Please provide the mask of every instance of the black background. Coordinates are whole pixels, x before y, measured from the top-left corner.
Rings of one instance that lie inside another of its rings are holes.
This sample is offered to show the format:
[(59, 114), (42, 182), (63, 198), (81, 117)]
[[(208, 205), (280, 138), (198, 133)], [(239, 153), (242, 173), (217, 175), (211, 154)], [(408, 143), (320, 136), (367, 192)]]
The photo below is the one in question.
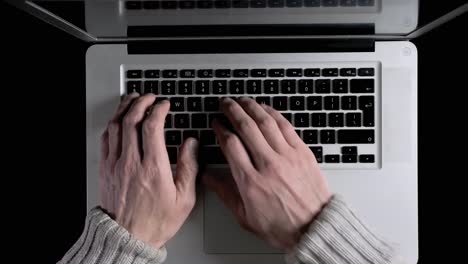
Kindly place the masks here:
[[(15, 217), (18, 211), (26, 215), (21, 217), (28, 226), (22, 229), (26, 233), (16, 236), (19, 242), (30, 246), (38, 255), (29, 256), (43, 263), (56, 263), (79, 237), (82, 230), (86, 213), (86, 196), (85, 85), (85, 52), (89, 45), (1, 2), (2, 65), (2, 109), (3, 160), (3, 193), (7, 195), (3, 205), (14, 212), (11, 221), (19, 223), (20, 217)], [(466, 145), (467, 100), (468, 50), (468, 15), (467, 14), (414, 41), (418, 48), (419, 56), (419, 173), (420, 263), (454, 263), (462, 253), (463, 240), (454, 240), (461, 235), (466, 222), (463, 215), (466, 186)], [(430, 14), (430, 8), (438, 8), (435, 4), (426, 6), (425, 14)]]

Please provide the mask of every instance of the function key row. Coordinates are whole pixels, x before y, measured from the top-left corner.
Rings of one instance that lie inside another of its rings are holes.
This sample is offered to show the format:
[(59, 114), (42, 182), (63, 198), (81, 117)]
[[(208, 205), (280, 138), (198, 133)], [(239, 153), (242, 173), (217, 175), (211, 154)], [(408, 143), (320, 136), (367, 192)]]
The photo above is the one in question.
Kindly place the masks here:
[(140, 79), (144, 77), (148, 79), (165, 78), (214, 78), (231, 78), (229, 77), (240, 78), (255, 77), (259, 78), (266, 77), (335, 77), (341, 76), (345, 77), (366, 76), (374, 76), (375, 72), (374, 68), (340, 68), (326, 68), (322, 69), (318, 68), (308, 68), (304, 69), (300, 68), (294, 68), (284, 69), (280, 68), (274, 69), (262, 69), (214, 69), (198, 69), (200, 70), (189, 69), (175, 70), (177, 69), (157, 70), (127, 70), (126, 75), (127, 79)]
[(375, 0), (231, 0), (198, 0), (196, 1), (192, 0), (170, 1), (164, 0), (162, 1), (126, 1), (125, 6), (127, 10), (139, 10), (144, 9), (148, 10), (165, 9), (210, 9), (215, 8), (219, 9), (236, 8), (282, 8), (286, 7), (290, 8), (309, 7), (340, 7), (338, 6), (347, 7), (366, 7), (375, 5)]

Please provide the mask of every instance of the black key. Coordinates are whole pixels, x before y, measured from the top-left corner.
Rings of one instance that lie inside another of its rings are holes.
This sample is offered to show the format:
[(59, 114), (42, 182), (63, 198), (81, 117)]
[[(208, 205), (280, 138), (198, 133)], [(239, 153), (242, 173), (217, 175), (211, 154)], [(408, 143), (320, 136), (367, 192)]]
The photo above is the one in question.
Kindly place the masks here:
[(208, 115), (208, 124), (211, 128), (212, 124), (212, 122), (216, 119), (217, 121), (228, 129), (232, 131), (233, 131), (233, 127), (229, 120), (224, 114), (220, 113), (213, 113)]
[(228, 0), (217, 0), (214, 2), (215, 8), (225, 9), (223, 8), (230, 8), (231, 6), (231, 2)]
[(197, 71), (197, 76), (200, 78), (212, 78), (213, 76), (213, 70), (209, 69), (202, 69)]
[(356, 110), (357, 108), (357, 97), (355, 96), (345, 96), (341, 97), (341, 108), (344, 110)]
[(158, 81), (145, 81), (144, 84), (144, 93), (147, 94), (149, 93), (158, 94)]
[(328, 96), (324, 97), (324, 109), (327, 110), (339, 110), (340, 105), (339, 104), (339, 96)]
[(356, 69), (354, 68), (342, 68), (344, 69), (340, 69), (340, 76), (344, 76), (347, 77), (352, 76), (356, 76)]
[(209, 86), (210, 82), (207, 80), (197, 80), (195, 83), (195, 93), (198, 94), (209, 94)]
[(325, 144), (334, 144), (335, 142), (335, 130), (321, 130), (320, 133), (320, 143)]
[(302, 7), (302, 0), (286, 0), (286, 6), (289, 7)]
[(260, 104), (271, 105), (271, 99), (270, 97), (258, 96), (260, 97), (256, 97), (256, 102)]
[(204, 9), (214, 8), (213, 7), (213, 1), (204, 0), (201, 0), (197, 1), (197, 8)]
[(315, 85), (315, 92), (320, 94), (329, 93), (331, 92), (331, 81), (328, 79), (318, 79), (320, 80), (316, 80)]
[(314, 83), (312, 79), (300, 79), (298, 83), (299, 89), (299, 93), (305, 94), (309, 94), (313, 93), (313, 83)]
[[(284, 7), (284, 0), (268, 0), (268, 7), (275, 8)], [(279, 76), (275, 76), (273, 77), (277, 77)], [(269, 76), (272, 77), (274, 76)]]
[(179, 8), (182, 9), (194, 9), (195, 7), (195, 1), (179, 1)]
[(279, 80), (273, 79), (267, 79), (269, 80), (264, 80), (264, 89), (263, 89), (265, 94), (278, 94), (279, 92)]
[(376, 124), (374, 124), (375, 120), (374, 103), (374, 96), (360, 96), (359, 99), (359, 107), (363, 112), (363, 125), (366, 127), (372, 127)]
[(231, 70), (229, 69), (217, 69), (219, 70), (215, 70), (215, 76), (218, 78), (226, 78), (231, 76)]
[[(298, 68), (293, 68), (295, 69), (287, 69), (286, 72), (286, 76), (291, 77), (302, 77), (302, 69)], [(289, 1), (291, 0), (287, 0)]]
[(146, 70), (145, 73), (145, 78), (151, 79), (154, 78), (159, 78), (160, 71), (158, 70)]
[(219, 111), (219, 98), (217, 97), (205, 97), (204, 100), (204, 111), (209, 112)]
[(247, 93), (250, 94), (260, 94), (261, 92), (261, 80), (248, 80), (247, 83)]
[(177, 156), (178, 156), (177, 152), (177, 148), (175, 147), (166, 147), (170, 163), (173, 164), (177, 164)]
[(176, 9), (177, 7), (177, 1), (161, 1), (161, 5), (162, 9)]
[(358, 0), (358, 5), (361, 6), (374, 6), (375, 2), (375, 0)]
[(180, 78), (194, 78), (195, 76), (195, 70), (180, 70)]
[(249, 6), (249, 0), (233, 0), (232, 3), (232, 7), (237, 8), (248, 8)]
[(216, 143), (216, 138), (215, 134), (213, 130), (201, 130), (200, 133), (200, 144), (203, 145), (215, 145)]
[(309, 144), (318, 144), (318, 130), (305, 130), (301, 133), (303, 134), (303, 139), (304, 143)]
[(212, 93), (215, 94), (227, 94), (227, 81), (225, 80), (216, 80), (212, 82)]
[(296, 92), (296, 80), (292, 79), (281, 80), (281, 92), (284, 94), (295, 94)]
[(357, 155), (357, 147), (355, 146), (343, 146), (341, 149), (341, 153), (344, 155)]
[(201, 147), (199, 156), (202, 160), (203, 165), (204, 164), (227, 164), (227, 162), (222, 151), (221, 151), (220, 147), (204, 146), (205, 147)]
[(328, 163), (339, 163), (340, 161), (340, 156), (338, 155), (325, 155), (325, 162)]
[(159, 9), (160, 7), (160, 5), (158, 1), (144, 1), (143, 4), (143, 8), (146, 9), (150, 9), (148, 10), (155, 9)]
[(338, 76), (338, 69), (336, 68), (325, 68), (327, 69), (322, 69), (322, 76), (327, 77), (333, 77)]
[(128, 81), (127, 84), (127, 94), (130, 94), (134, 92), (141, 93), (141, 81)]
[(328, 116), (328, 126), (331, 127), (343, 127), (344, 125), (344, 113), (329, 113)]
[(310, 110), (316, 111), (318, 110), (322, 110), (322, 97), (320, 96), (310, 96), (308, 97), (307, 98), (307, 109)]
[(375, 161), (375, 156), (373, 155), (360, 155), (359, 158), (359, 162), (362, 163), (374, 163)]
[(312, 127), (325, 127), (326, 125), (326, 113), (314, 113), (312, 114), (311, 115), (312, 123)]
[(192, 114), (192, 128), (208, 128), (207, 119), (207, 114), (201, 114), (196, 113), (198, 114)]
[(333, 80), (333, 93), (348, 93), (348, 80), (346, 79), (337, 79)]
[(165, 119), (165, 123), (164, 128), (172, 128), (172, 114), (167, 114)]
[(357, 4), (357, 0), (340, 0), (340, 5), (343, 6), (356, 6)]
[(319, 7), (320, 5), (320, 0), (304, 0), (304, 5), (307, 7)]
[(341, 159), (342, 163), (357, 163), (357, 155), (342, 155)]
[(184, 140), (191, 137), (192, 138), (197, 139), (198, 141), (199, 137), (199, 132), (196, 130), (186, 130), (184, 131), (183, 132), (183, 140)]
[(301, 96), (293, 96), (289, 98), (290, 100), (290, 110), (297, 110), (301, 111), (305, 110), (305, 97)]
[(189, 114), (175, 114), (174, 117), (174, 127), (177, 128), (189, 128), (190, 126), (190, 121)]
[(250, 73), (251, 77), (266, 77), (266, 69), (254, 69), (250, 70)]
[(310, 69), (305, 69), (304, 72), (304, 76), (309, 77), (319, 77), (320, 75), (320, 69), (316, 68), (308, 68)]
[(305, 113), (297, 113), (295, 114), (294, 115), (294, 126), (297, 127), (309, 127), (309, 114)]
[(322, 163), (323, 161), (323, 148), (321, 147), (309, 147), (310, 149), (313, 153), (318, 163)]
[(352, 79), (350, 83), (351, 89), (351, 93), (374, 93), (374, 79)]
[(142, 78), (142, 71), (140, 70), (128, 70), (127, 73), (127, 78), (130, 79), (137, 79)]
[(182, 143), (181, 138), (181, 131), (175, 130), (169, 130), (165, 132), (165, 139), (166, 145), (179, 145)]
[(169, 99), (167, 97), (163, 97), (157, 96), (159, 97), (156, 97), (154, 104), (156, 104), (162, 101), (167, 100)]
[(266, 5), (266, 0), (250, 0), (250, 7), (255, 8), (264, 8), (268, 5)]
[(163, 78), (177, 78), (178, 74), (177, 70), (163, 70), (162, 73)]
[(361, 113), (346, 113), (346, 126), (349, 127), (359, 127), (361, 126), (361, 122), (362, 116), (361, 118)]
[(282, 114), (290, 123), (294, 122), (292, 120), (292, 114), (290, 113), (282, 113)]
[(343, 144), (371, 144), (375, 142), (375, 131), (373, 130), (338, 130), (338, 143)]
[(268, 70), (268, 76), (271, 77), (284, 77), (284, 69), (272, 69)]
[(201, 112), (202, 110), (202, 98), (200, 97), (190, 97), (188, 98), (187, 99), (187, 110), (190, 111), (197, 112)]
[(374, 76), (374, 68), (362, 68), (358, 69), (358, 75), (361, 76)]
[(230, 88), (230, 93), (233, 94), (243, 94), (245, 93), (244, 84), (244, 80), (232, 80), (229, 82)]
[(142, 2), (140, 1), (126, 1), (125, 5), (126, 9), (131, 10), (137, 10), (142, 8)]
[(193, 94), (192, 83), (192, 81), (179, 81), (178, 84), (178, 92), (179, 94), (188, 95)]
[(171, 105), (170, 106), (170, 111), (174, 112), (178, 112), (185, 111), (184, 98), (182, 97), (174, 97), (170, 98)]
[(333, 7), (338, 6), (338, 0), (322, 0), (322, 5), (326, 7)]
[(176, 82), (174, 81), (162, 81), (161, 84), (161, 94), (166, 95), (175, 95), (176, 93)]
[(249, 70), (247, 69), (237, 69), (233, 70), (233, 77), (237, 77), (244, 78), (249, 77)]
[(279, 97), (273, 97), (273, 108), (280, 111), (283, 110), (287, 110), (287, 97), (281, 96), (277, 96)]

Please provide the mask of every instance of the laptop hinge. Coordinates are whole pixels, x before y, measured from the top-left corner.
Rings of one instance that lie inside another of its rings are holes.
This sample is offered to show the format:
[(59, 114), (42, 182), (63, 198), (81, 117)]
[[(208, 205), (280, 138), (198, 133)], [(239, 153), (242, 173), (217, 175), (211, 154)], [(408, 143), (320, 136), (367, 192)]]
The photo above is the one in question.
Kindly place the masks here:
[(128, 54), (198, 54), (221, 53), (310, 53), (319, 52), (323, 53), (334, 52), (375, 52), (375, 41), (371, 39), (300, 39), (294, 38), (284, 39), (277, 39), (220, 39), (174, 40), (140, 41), (129, 42), (127, 46), (128, 50)]

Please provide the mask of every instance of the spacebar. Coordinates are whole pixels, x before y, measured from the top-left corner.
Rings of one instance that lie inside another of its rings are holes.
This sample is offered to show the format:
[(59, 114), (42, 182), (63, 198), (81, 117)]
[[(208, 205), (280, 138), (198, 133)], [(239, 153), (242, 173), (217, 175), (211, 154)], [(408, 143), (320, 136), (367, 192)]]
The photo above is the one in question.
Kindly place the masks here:
[(338, 143), (349, 144), (371, 144), (375, 142), (375, 134), (374, 130), (338, 130)]
[(220, 147), (213, 147), (209, 146), (211, 147), (201, 147), (201, 149), (199, 155), (200, 158), (204, 164), (227, 164), (227, 162), (222, 151), (221, 151)]

